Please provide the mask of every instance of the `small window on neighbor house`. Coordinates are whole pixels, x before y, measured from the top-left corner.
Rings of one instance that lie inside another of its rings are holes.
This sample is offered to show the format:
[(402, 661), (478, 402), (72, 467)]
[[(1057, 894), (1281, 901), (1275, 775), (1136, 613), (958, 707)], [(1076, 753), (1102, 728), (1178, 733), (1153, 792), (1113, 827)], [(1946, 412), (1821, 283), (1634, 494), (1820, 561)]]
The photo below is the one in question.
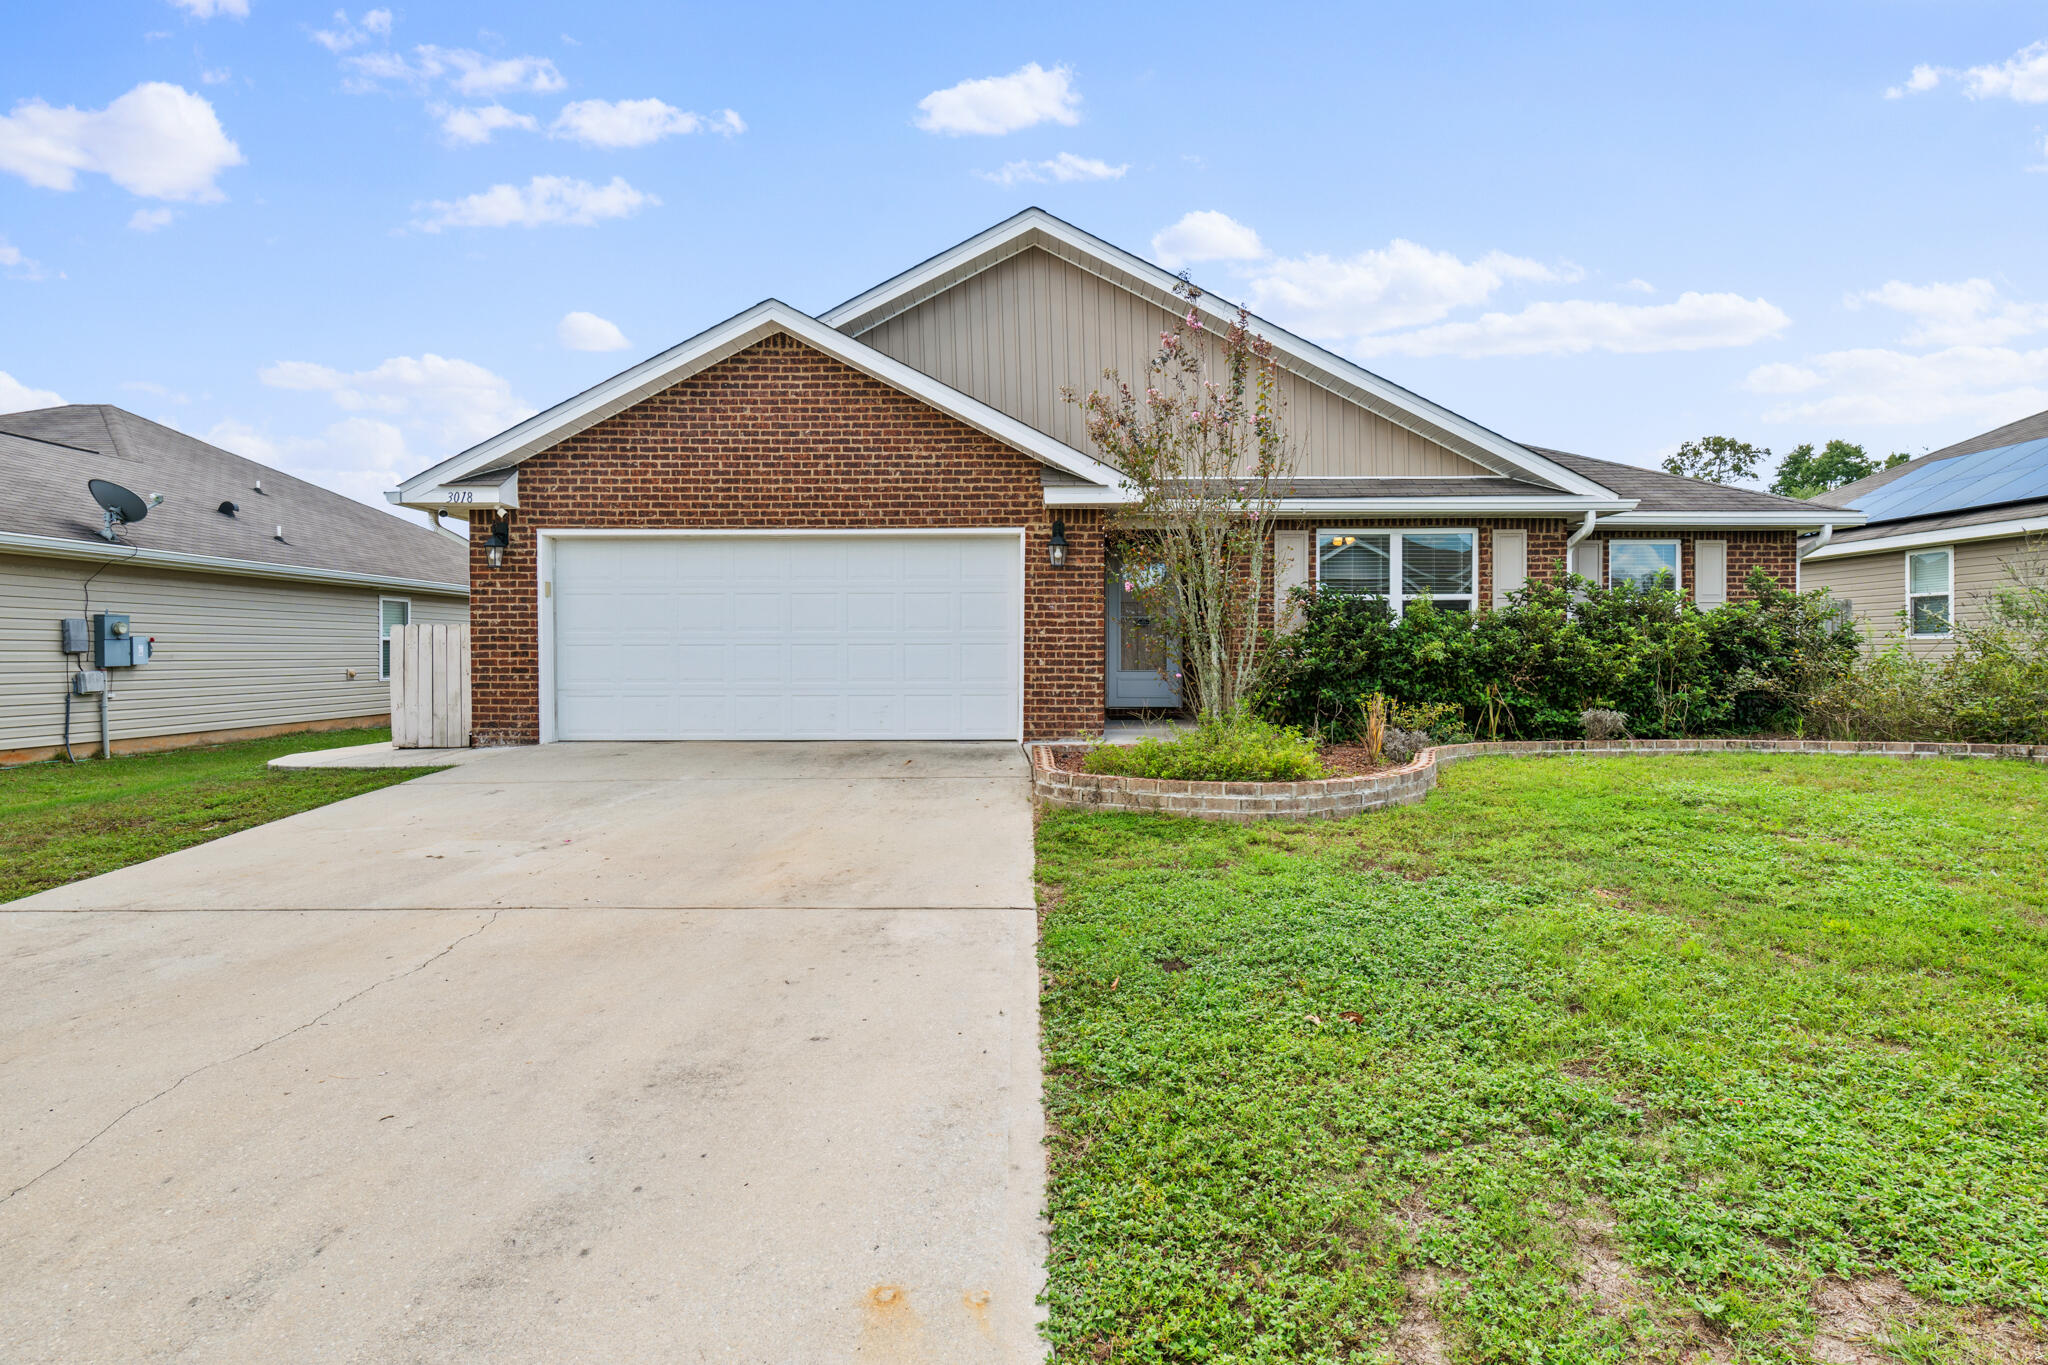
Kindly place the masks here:
[(1659, 589), (1675, 590), (1679, 587), (1680, 543), (1675, 540), (1613, 540), (1608, 543), (1608, 570), (1610, 587), (1628, 583), (1641, 590)]
[(1943, 548), (1907, 554), (1907, 610), (1910, 634), (1923, 637), (1942, 637), (1951, 634), (1952, 576), (1952, 551)]
[(380, 679), (388, 681), (391, 671), (391, 657), (390, 634), (393, 627), (408, 625), (410, 610), (409, 599), (380, 599)]

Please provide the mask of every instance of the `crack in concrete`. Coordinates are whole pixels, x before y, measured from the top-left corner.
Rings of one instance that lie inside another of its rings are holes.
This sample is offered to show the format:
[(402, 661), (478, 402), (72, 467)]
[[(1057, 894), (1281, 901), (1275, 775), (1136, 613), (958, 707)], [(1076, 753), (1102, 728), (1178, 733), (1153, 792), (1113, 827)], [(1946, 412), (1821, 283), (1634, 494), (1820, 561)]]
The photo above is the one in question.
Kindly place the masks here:
[(130, 1106), (51, 1166), (0, 1197), (0, 1204), (4, 1204), (63, 1167), (134, 1113), (165, 1097), (199, 1074), (246, 1058), (317, 1024), (376, 989), (418, 973), (447, 955), (462, 943), (480, 934), (493, 925), (503, 911), (493, 910), (488, 919), (474, 929), (457, 937), (431, 956), (412, 967), (373, 982), (298, 1025), (231, 1056), (206, 1063), (186, 1073), (160, 1091)]

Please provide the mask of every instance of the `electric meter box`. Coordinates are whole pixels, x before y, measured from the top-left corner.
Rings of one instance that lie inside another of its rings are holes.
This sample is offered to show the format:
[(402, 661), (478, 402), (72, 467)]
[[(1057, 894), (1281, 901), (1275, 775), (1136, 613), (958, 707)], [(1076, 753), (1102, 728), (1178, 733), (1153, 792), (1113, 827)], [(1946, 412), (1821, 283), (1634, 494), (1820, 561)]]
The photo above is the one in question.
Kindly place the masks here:
[(137, 666), (148, 662), (150, 650), (147, 640), (135, 638), (131, 633), (129, 615), (99, 612), (92, 617), (95, 667), (101, 669)]

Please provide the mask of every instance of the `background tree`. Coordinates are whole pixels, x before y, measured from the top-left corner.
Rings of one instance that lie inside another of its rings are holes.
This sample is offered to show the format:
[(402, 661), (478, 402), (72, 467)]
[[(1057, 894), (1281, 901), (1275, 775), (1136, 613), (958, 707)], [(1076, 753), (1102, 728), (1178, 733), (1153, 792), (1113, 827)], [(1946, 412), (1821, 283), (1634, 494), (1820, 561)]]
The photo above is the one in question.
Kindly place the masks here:
[(1664, 459), (1662, 466), (1667, 473), (1723, 484), (1731, 484), (1754, 477), (1758, 465), (1771, 454), (1770, 450), (1724, 436), (1708, 436), (1682, 443), (1676, 452)]
[(1838, 439), (1828, 441), (1817, 455), (1811, 443), (1800, 444), (1785, 456), (1770, 487), (1771, 492), (1790, 497), (1806, 499), (1908, 461), (1913, 457), (1903, 452), (1894, 452), (1881, 465), (1867, 454), (1863, 446)]
[(1145, 544), (1166, 570), (1146, 606), (1177, 643), (1187, 697), (1204, 720), (1237, 718), (1257, 679), (1261, 660), (1260, 610), (1267, 592), (1271, 535), (1279, 501), (1293, 475), (1294, 452), (1285, 430), (1278, 370), (1269, 341), (1253, 332), (1243, 308), (1224, 333), (1206, 331), (1197, 304), (1201, 292), (1183, 277), (1175, 291), (1187, 308), (1160, 337), (1142, 391), (1106, 369), (1104, 387), (1079, 398), (1069, 389), (1062, 396), (1082, 407), (1090, 437), (1105, 462), (1121, 472), (1133, 497), (1114, 518), (1117, 528)]

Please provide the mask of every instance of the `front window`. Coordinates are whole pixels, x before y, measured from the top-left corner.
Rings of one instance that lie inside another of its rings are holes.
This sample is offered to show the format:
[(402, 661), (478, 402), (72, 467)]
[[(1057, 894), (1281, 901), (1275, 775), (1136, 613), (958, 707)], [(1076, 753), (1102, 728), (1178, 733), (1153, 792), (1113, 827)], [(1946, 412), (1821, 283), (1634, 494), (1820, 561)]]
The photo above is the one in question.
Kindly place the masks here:
[(1640, 590), (1658, 589), (1674, 592), (1679, 586), (1680, 549), (1678, 541), (1635, 540), (1615, 540), (1608, 543), (1608, 566), (1610, 587), (1628, 583)]
[(1476, 580), (1476, 532), (1469, 530), (1420, 530), (1410, 531), (1324, 530), (1318, 532), (1318, 584), (1324, 589), (1384, 599), (1397, 614), (1409, 604), (1427, 597), (1439, 609), (1469, 613), (1473, 609)]
[(395, 627), (409, 624), (409, 600), (385, 598), (380, 600), (380, 679), (388, 680), (391, 672), (391, 655), (390, 632)]
[(1916, 636), (1943, 637), (1951, 634), (1952, 574), (1952, 551), (1944, 549), (1908, 553), (1907, 558), (1907, 607), (1911, 633)]

